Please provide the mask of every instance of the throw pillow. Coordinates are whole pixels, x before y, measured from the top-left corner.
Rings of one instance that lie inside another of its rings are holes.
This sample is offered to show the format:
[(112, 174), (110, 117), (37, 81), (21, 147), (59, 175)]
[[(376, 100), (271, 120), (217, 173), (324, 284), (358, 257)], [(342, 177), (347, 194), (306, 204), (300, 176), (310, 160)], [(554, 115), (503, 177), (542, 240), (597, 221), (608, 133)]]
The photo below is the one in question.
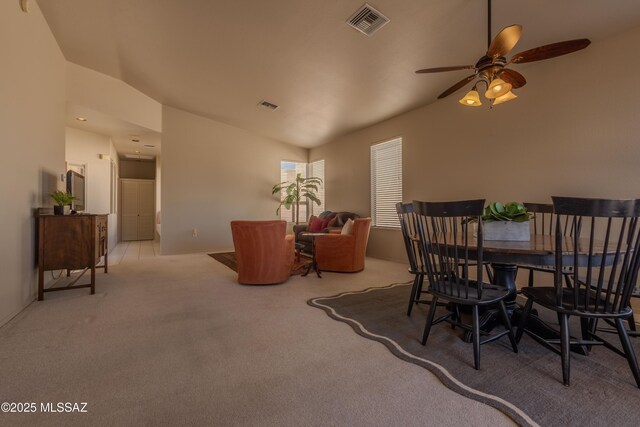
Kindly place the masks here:
[(318, 217), (314, 216), (316, 215), (312, 215), (309, 220), (306, 231), (311, 232), (311, 225), (314, 219)]
[(310, 223), (309, 227), (309, 231), (313, 233), (317, 233), (322, 231), (324, 227), (323, 226), (324, 220), (317, 217), (313, 217), (311, 222)]
[(325, 218), (322, 223), (322, 227), (320, 231), (322, 231), (329, 226), (329, 224), (331, 220), (330, 218)]
[(352, 219), (348, 219), (342, 229), (341, 234), (345, 235), (346, 234), (352, 234), (354, 222)]

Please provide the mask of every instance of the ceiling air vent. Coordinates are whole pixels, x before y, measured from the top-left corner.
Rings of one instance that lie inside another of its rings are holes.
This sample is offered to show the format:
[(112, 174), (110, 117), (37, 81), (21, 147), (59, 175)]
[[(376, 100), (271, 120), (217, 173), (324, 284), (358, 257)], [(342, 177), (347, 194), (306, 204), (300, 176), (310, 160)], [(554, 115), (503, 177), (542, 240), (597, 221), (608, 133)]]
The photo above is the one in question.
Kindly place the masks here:
[(365, 4), (347, 20), (347, 24), (359, 31), (369, 36), (371, 36), (376, 31), (390, 21), (388, 18), (368, 4)]
[(273, 111), (279, 108), (279, 106), (273, 103), (263, 100), (257, 105), (259, 106)]
[(124, 156), (126, 159), (145, 160), (153, 160), (154, 158), (155, 157), (150, 155), (132, 154), (124, 154)]

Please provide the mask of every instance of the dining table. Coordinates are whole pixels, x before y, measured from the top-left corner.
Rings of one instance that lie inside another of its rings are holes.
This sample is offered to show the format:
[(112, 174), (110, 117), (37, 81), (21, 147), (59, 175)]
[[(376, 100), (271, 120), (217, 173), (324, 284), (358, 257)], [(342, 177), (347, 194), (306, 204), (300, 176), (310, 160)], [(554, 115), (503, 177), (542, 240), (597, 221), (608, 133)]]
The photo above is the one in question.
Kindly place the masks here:
[[(510, 292), (504, 300), (513, 325), (518, 325), (521, 312), (516, 300), (517, 292), (516, 277), (519, 265), (524, 265), (555, 268), (556, 259), (556, 237), (552, 235), (531, 234), (529, 241), (482, 240), (482, 262), (491, 264), (493, 271), (493, 278), (492, 285), (505, 288)], [(562, 248), (563, 266), (574, 266), (574, 245), (578, 244), (578, 266), (582, 267), (586, 265), (590, 249), (595, 257), (591, 259), (600, 262), (602, 255), (606, 257), (605, 264), (610, 265), (614, 262), (614, 258), (605, 254), (604, 247), (604, 242), (595, 242), (593, 247), (589, 249), (589, 239), (585, 238), (566, 237), (562, 239)], [(536, 315), (532, 315), (527, 318), (526, 328), (542, 338), (559, 338), (558, 332), (549, 326)], [(459, 256), (463, 256), (465, 235), (459, 234), (443, 233), (438, 236), (438, 245), (443, 249), (451, 250), (456, 247), (460, 251)], [(502, 324), (498, 308), (487, 308), (480, 317), (481, 330), (488, 333), (495, 327)], [(478, 237), (470, 231), (467, 236), (469, 259), (478, 261)], [(572, 346), (572, 350), (581, 353), (585, 353), (586, 349), (576, 346)], [(464, 336), (465, 341), (471, 342), (471, 335), (468, 331)], [(613, 243), (609, 242), (610, 249)]]

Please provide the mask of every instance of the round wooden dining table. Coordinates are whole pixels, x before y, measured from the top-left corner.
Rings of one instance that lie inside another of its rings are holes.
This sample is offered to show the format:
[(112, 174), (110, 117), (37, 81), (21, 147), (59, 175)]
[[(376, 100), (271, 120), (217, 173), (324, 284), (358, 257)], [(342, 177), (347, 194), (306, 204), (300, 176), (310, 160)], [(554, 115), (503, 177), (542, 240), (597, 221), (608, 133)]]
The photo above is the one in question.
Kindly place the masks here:
[[(529, 241), (513, 241), (483, 240), (482, 249), (482, 262), (490, 262), (494, 273), (492, 285), (503, 287), (509, 290), (509, 296), (504, 300), (512, 320), (512, 324), (517, 325), (519, 321), (520, 310), (516, 303), (517, 288), (516, 281), (518, 265), (526, 265), (555, 268), (556, 246), (556, 236), (531, 234)], [(541, 337), (558, 337), (557, 331), (551, 328), (536, 316), (529, 316), (526, 327)], [(486, 332), (490, 331), (496, 326), (502, 324), (498, 310), (490, 308), (485, 310), (480, 319), (481, 329)], [(568, 237), (562, 240), (563, 265), (574, 266), (574, 239)], [(586, 264), (589, 252), (589, 239), (579, 238), (577, 242), (578, 246), (578, 267)], [(454, 239), (460, 246), (465, 236), (446, 233), (439, 236), (439, 242), (443, 247), (452, 248)], [(469, 233), (468, 240), (469, 259), (478, 260), (478, 242), (476, 237)], [(597, 261), (604, 252), (604, 242), (595, 242), (591, 250)], [(605, 264), (612, 265), (613, 258), (605, 260)], [(470, 342), (471, 336), (468, 332), (464, 339)], [(462, 248), (458, 245), (459, 255), (463, 255)], [(582, 352), (581, 349), (572, 346), (572, 350)]]
[[(482, 262), (489, 262), (493, 266), (494, 272), (493, 284), (506, 288), (512, 293), (514, 298), (517, 291), (515, 280), (518, 265), (523, 265), (555, 267), (556, 247), (556, 236), (530, 234), (530, 241), (483, 240), (482, 247), (483, 251)], [(604, 243), (595, 241), (593, 247), (589, 249), (589, 239), (579, 237), (577, 241), (578, 247), (578, 266), (585, 266), (591, 249), (593, 260), (600, 263), (600, 257), (604, 252)], [(449, 250), (454, 246), (453, 241), (457, 242), (460, 257), (466, 251), (462, 245), (465, 236), (459, 234), (455, 236), (449, 232), (438, 236), (439, 244)], [(574, 240), (571, 236), (562, 240), (563, 266), (574, 266)], [(468, 234), (468, 245), (469, 259), (478, 260), (478, 241), (474, 235)], [(609, 266), (613, 261), (613, 257), (605, 262)], [(609, 241), (609, 248), (614, 244)]]

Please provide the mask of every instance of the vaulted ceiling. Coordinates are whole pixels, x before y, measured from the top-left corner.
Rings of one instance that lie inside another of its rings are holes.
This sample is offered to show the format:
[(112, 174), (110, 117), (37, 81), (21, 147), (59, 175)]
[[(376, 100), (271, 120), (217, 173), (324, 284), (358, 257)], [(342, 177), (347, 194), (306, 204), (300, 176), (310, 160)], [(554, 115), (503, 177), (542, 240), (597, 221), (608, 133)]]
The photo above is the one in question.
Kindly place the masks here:
[[(423, 75), (413, 74), (416, 69), (440, 66), (474, 64), (487, 48), (487, 3), (479, 0), (373, 0), (369, 3), (390, 18), (390, 22), (370, 37), (351, 29), (345, 22), (365, 1), (355, 0), (37, 0), (67, 60), (122, 80), (164, 104), (250, 130), (262, 135), (303, 147), (317, 146), (341, 135), (435, 101), (438, 93), (467, 75), (468, 71)], [(492, 35), (511, 23), (523, 24), (524, 32), (514, 52), (554, 42), (585, 37), (594, 42), (640, 26), (640, 0), (493, 0)], [(258, 108), (257, 103), (264, 99), (281, 106), (276, 112)], [(552, 61), (571, 61), (570, 55)], [(437, 102), (456, 102), (453, 97)]]

